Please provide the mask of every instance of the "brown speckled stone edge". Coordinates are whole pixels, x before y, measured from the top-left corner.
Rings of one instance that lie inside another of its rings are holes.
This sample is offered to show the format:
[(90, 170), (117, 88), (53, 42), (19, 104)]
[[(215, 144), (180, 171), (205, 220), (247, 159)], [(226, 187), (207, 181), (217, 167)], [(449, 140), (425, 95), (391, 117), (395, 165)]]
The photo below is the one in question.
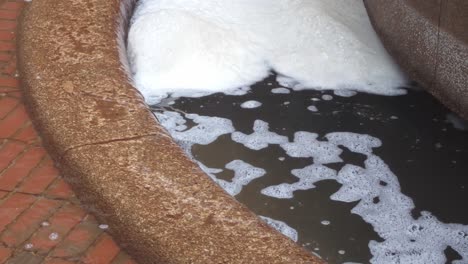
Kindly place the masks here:
[(268, 226), (244, 206), (236, 201), (210, 180), (193, 162), (189, 160), (159, 124), (144, 102), (141, 96), (128, 82), (125, 70), (119, 57), (119, 45), (116, 32), (123, 5), (131, 6), (132, 0), (123, 3), (119, 0), (42, 0), (30, 2), (23, 15), (19, 40), (19, 64), (28, 107), (35, 125), (62, 173), (88, 209), (109, 224), (112, 234), (139, 263), (323, 263), (288, 239)]
[(388, 50), (411, 78), (417, 81), (444, 104), (468, 120), (468, 5), (468, 1), (464, 0), (365, 0), (367, 9), (374, 27)]

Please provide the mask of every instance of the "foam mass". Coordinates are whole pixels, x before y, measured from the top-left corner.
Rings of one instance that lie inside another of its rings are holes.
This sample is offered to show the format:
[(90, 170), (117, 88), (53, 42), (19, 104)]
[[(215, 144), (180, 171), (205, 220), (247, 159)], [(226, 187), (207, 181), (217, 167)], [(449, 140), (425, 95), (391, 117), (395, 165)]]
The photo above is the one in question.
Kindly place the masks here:
[(243, 86), (248, 86), (266, 77), (272, 69), (290, 81), (288, 87), (296, 90), (305, 89), (322, 89), (353, 90), (386, 95), (395, 95), (404, 93), (399, 87), (406, 83), (405, 78), (383, 47), (371, 25), (362, 0), (236, 0), (208, 0), (204, 1), (184, 0), (140, 0), (132, 19), (128, 36), (128, 56), (135, 85), (151, 103), (171, 94), (175, 96), (190, 96), (224, 91)]

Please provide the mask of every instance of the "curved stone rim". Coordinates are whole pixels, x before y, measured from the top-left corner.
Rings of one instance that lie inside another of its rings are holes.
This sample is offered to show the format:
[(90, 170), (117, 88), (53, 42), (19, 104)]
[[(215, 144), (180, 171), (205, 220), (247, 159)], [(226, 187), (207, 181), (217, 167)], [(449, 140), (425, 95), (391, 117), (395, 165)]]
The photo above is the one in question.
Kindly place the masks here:
[(159, 124), (144, 102), (142, 97), (129, 83), (122, 57), (123, 51), (117, 37), (124, 38), (125, 34), (124, 28), (134, 0), (78, 0), (74, 1), (45, 0), (31, 2), (24, 11), (18, 39), (19, 46), (18, 59), (27, 106), (34, 123), (51, 155), (65, 178), (71, 185), (87, 209), (109, 224), (111, 232), (123, 247), (140, 263), (323, 263), (321, 261), (267, 225), (243, 205), (237, 202), (206, 176), (194, 162), (190, 161)]
[(369, 16), (374, 27), (387, 49), (410, 77), (421, 84), (429, 92), (450, 109), (468, 120), (468, 33), (466, 29), (468, 22), (466, 15), (468, 11), (468, 2), (463, 0), (403, 0), (399, 1), (377, 0), (364, 0)]

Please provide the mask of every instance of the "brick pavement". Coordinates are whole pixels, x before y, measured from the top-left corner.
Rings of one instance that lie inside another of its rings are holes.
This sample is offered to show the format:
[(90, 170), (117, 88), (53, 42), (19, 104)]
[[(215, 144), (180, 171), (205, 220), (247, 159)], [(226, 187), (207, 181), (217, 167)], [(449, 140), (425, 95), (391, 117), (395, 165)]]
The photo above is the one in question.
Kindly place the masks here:
[(22, 92), (18, 80), (15, 51), (16, 50), (15, 35), (19, 14), (26, 3), (22, 0), (0, 0), (0, 263), (17, 264), (34, 264), (38, 263), (57, 264), (77, 263), (96, 264), (127, 264), (134, 263), (126, 253), (121, 250), (106, 231), (107, 226), (103, 223), (98, 223), (94, 217), (83, 210), (68, 184), (64, 182), (44, 148), (31, 123), (22, 100)]

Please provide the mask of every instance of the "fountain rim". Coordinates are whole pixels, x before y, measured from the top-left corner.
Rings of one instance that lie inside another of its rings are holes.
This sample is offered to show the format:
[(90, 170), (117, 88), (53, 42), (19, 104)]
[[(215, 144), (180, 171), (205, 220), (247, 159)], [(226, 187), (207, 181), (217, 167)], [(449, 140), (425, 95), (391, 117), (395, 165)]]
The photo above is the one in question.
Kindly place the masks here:
[(196, 164), (187, 157), (158, 122), (138, 91), (131, 84), (125, 46), (125, 37), (129, 19), (136, 0), (77, 0), (72, 3), (64, 3), (60, 0), (33, 1), (26, 7), (21, 19), (18, 40), (18, 65), (27, 108), (46, 147), (65, 179), (71, 186), (85, 207), (102, 221), (109, 224), (111, 234), (139, 263), (206, 263), (211, 262), (248, 263), (321, 263), (323, 262), (266, 224), (250, 210), (231, 197), (205, 175)]

